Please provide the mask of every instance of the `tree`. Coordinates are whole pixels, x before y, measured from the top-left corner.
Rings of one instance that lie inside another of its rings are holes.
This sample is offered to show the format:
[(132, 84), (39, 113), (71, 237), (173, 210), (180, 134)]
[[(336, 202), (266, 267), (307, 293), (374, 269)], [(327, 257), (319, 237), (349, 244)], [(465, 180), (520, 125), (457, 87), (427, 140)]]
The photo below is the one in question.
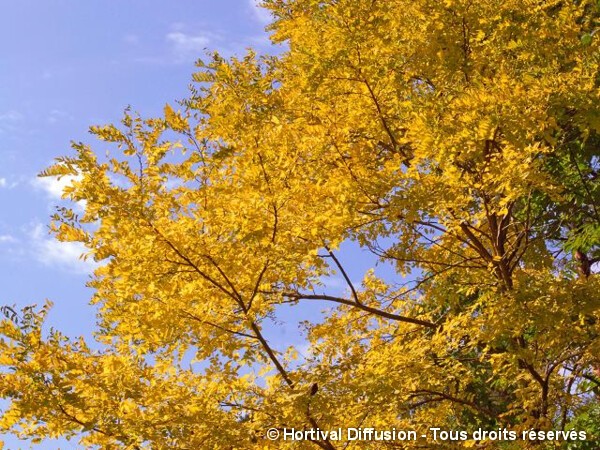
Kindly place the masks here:
[[(540, 448), (555, 442), (523, 441), (432, 441), (430, 426), (450, 430), (562, 430), (585, 425), (597, 407), (600, 384), (600, 282), (593, 269), (600, 256), (600, 105), (599, 47), (600, 5), (596, 1), (430, 0), (265, 0), (273, 14), (272, 39), (287, 46), (283, 55), (224, 59), (216, 54), (198, 69), (190, 95), (177, 110), (167, 105), (162, 118), (143, 119), (126, 111), (121, 126), (91, 127), (92, 133), (111, 146), (107, 157), (78, 142), (73, 156), (61, 157), (42, 176), (76, 176), (64, 193), (71, 201), (85, 201), (85, 213), (63, 208), (53, 217), (52, 229), (59, 240), (83, 242), (95, 260), (103, 262), (90, 283), (100, 312), (96, 338), (105, 350), (95, 351), (56, 332), (41, 332), (47, 306), (3, 321), (0, 361), (5, 366), (0, 391), (12, 403), (0, 421), (0, 429), (28, 437), (79, 436), (83, 445), (107, 448), (345, 448), (344, 443), (320, 436), (301, 442), (267, 440), (268, 428), (304, 430), (370, 426), (380, 429), (415, 430), (429, 439), (395, 443), (401, 448)], [(305, 325), (311, 355), (303, 359), (267, 340), (264, 330), (284, 305), (329, 308), (322, 321)], [(394, 278), (369, 270), (358, 284), (338, 248), (348, 241), (394, 266)], [(335, 294), (323, 280), (334, 273), (346, 282), (345, 294)], [(360, 448), (389, 448), (390, 442), (360, 442)], [(203, 364), (192, 369), (183, 362), (190, 353)], [(587, 440), (576, 445), (595, 445), (592, 425)]]

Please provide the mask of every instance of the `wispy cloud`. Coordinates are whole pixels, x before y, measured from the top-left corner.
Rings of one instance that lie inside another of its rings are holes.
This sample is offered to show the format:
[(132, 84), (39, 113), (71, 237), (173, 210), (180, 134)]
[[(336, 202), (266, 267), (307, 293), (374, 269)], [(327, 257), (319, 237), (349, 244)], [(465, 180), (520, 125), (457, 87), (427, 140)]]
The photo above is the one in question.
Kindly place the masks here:
[[(141, 55), (131, 59), (137, 63), (159, 65), (168, 65), (188, 63), (193, 63), (199, 58), (205, 57), (207, 52), (218, 51), (222, 56), (227, 57), (235, 55), (239, 56), (244, 55), (250, 46), (259, 52), (270, 52), (273, 47), (266, 32), (241, 37), (217, 30), (200, 27), (200, 31), (190, 31), (190, 29), (197, 30), (199, 28), (180, 22), (176, 22), (169, 25), (169, 31), (164, 34), (164, 42), (167, 46), (162, 51)], [(255, 20), (259, 20), (266, 23), (272, 21), (269, 12), (263, 8), (259, 8), (254, 1), (246, 0)], [(140, 41), (140, 48), (144, 47), (143, 42)]]
[(8, 179), (4, 177), (0, 177), (0, 189), (12, 189), (19, 185), (19, 181), (15, 181), (9, 182), (9, 180)]
[(170, 46), (176, 61), (181, 62), (197, 58), (204, 52), (211, 40), (209, 36), (204, 34), (199, 34), (195, 35), (187, 34), (181, 31), (174, 31), (169, 33), (165, 37), (165, 39)]
[(1, 235), (0, 236), (0, 244), (7, 243), (14, 243), (18, 241), (18, 239), (11, 235), (7, 234), (3, 234)]
[(54, 177), (37, 177), (32, 180), (32, 186), (45, 192), (48, 197), (54, 200), (58, 200), (62, 198), (65, 187), (70, 186), (73, 182), (81, 179), (81, 176), (76, 176), (69, 175), (61, 177), (60, 179)]
[(45, 228), (42, 224), (36, 224), (32, 229), (29, 234), (32, 249), (35, 259), (43, 265), (56, 268), (70, 272), (82, 274), (89, 274), (99, 265), (91, 258), (83, 259), (83, 255), (87, 253), (87, 250), (83, 244), (79, 242), (61, 242), (49, 236)]
[(262, 0), (248, 0), (249, 5), (252, 10), (254, 18), (261, 23), (265, 25), (271, 23), (273, 19), (270, 11), (265, 8), (260, 6)]
[(91, 257), (84, 258), (90, 251), (80, 242), (61, 242), (54, 238), (50, 233), (47, 226), (36, 220), (32, 223), (22, 226), (18, 231), (10, 230), (0, 233), (0, 243), (1, 255), (3, 259), (24, 262), (32, 261), (55, 270), (75, 274), (90, 274), (101, 265)]
[(69, 120), (73, 120), (73, 116), (67, 112), (62, 110), (56, 109), (52, 109), (49, 113), (46, 119), (48, 123), (52, 124), (56, 123), (60, 121)]
[(187, 63), (192, 63), (202, 56), (210, 46), (215, 46), (215, 41), (219, 41), (219, 37), (213, 33), (208, 32), (196, 33), (190, 33), (185, 31), (185, 25), (181, 23), (174, 23), (169, 26), (171, 30), (164, 35), (164, 42), (166, 46), (163, 51), (151, 54), (142, 55), (132, 59), (138, 63), (157, 65), (167, 65)]
[(18, 111), (14, 110), (10, 110), (6, 112), (1, 114), (0, 115), (0, 122), (14, 122), (22, 120), (24, 117), (24, 115)]
[(10, 132), (18, 129), (19, 125), (23, 120), (25, 116), (21, 112), (14, 110), (10, 110), (0, 114), (0, 132)]
[[(60, 179), (53, 177), (37, 177), (30, 181), (30, 183), (34, 189), (44, 192), (47, 197), (51, 202), (53, 208), (56, 202), (63, 199), (63, 195), (64, 189), (72, 184), (73, 182), (81, 179), (80, 175), (75, 176), (71, 175), (61, 177)], [(80, 211), (85, 211), (87, 202), (84, 200), (78, 200), (75, 204)]]

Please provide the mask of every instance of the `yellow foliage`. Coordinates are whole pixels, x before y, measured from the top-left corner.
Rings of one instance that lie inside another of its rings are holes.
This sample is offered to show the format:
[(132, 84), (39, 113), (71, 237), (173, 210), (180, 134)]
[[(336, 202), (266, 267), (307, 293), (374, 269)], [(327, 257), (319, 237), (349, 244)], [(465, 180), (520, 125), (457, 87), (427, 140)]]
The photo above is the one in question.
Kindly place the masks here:
[[(0, 325), (0, 393), (11, 402), (0, 420), (0, 431), (37, 439), (54, 436), (79, 437), (82, 446), (139, 449), (343, 448), (344, 444), (319, 437), (313, 442), (268, 441), (267, 429), (332, 429), (365, 426), (426, 432), (431, 426), (472, 432), (477, 429), (561, 429), (589, 403), (597, 402), (600, 338), (600, 283), (592, 268), (600, 256), (599, 95), (598, 6), (594, 1), (406, 0), (366, 1), (264, 0), (276, 19), (270, 26), (273, 41), (286, 41), (288, 50), (276, 57), (215, 58), (199, 66), (195, 86), (179, 113), (166, 104), (163, 118), (143, 119), (126, 112), (121, 128), (111, 125), (90, 129), (101, 141), (115, 143), (106, 159), (86, 145), (74, 145), (75, 156), (58, 159), (42, 176), (77, 176), (64, 196), (86, 204), (82, 218), (67, 209), (56, 214), (52, 228), (59, 240), (81, 242), (101, 265), (90, 282), (99, 311), (97, 352), (56, 332), (42, 333), (43, 312), (28, 311)], [(266, 337), (283, 307), (294, 308), (296, 316), (327, 307), (320, 322), (305, 324), (306, 350), (288, 349)], [(342, 245), (369, 253), (390, 269), (384, 276), (377, 266), (357, 276)], [(500, 448), (498, 442), (429, 442), (430, 448)], [(359, 448), (387, 448), (385, 443), (373, 441)], [(342, 288), (327, 284), (333, 275), (344, 283)], [(406, 442), (402, 448), (423, 448), (423, 442)], [(535, 445), (521, 441), (515, 449)]]

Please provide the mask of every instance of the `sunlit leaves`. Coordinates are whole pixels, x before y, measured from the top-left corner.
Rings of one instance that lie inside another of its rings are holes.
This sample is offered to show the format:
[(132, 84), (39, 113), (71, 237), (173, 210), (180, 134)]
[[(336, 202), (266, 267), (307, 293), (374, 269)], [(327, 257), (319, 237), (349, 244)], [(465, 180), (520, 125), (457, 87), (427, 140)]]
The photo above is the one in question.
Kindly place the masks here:
[[(434, 426), (469, 430), (481, 427), (560, 429), (581, 412), (580, 423), (597, 402), (600, 311), (599, 283), (594, 265), (600, 258), (599, 224), (598, 84), (599, 52), (594, 42), (599, 13), (594, 2), (448, 1), (264, 1), (278, 19), (270, 26), (275, 41), (285, 41), (289, 49), (277, 57), (246, 56), (227, 60), (218, 55), (199, 65), (190, 94), (178, 111), (166, 104), (163, 118), (143, 119), (127, 110), (120, 126), (92, 126), (99, 150), (75, 143), (75, 156), (60, 158), (42, 176), (77, 176), (63, 195), (86, 206), (81, 218), (65, 207), (55, 215), (52, 229), (59, 240), (83, 242), (94, 259), (104, 262), (90, 282), (99, 311), (97, 339), (104, 349), (98, 352), (41, 329), (42, 317), (29, 310), (26, 329), (13, 320), (3, 322), (2, 361), (10, 373), (2, 393), (13, 402), (2, 423), (5, 429), (36, 437), (83, 433), (84, 444), (171, 448), (184, 442), (194, 448), (244, 448), (255, 444), (281, 448), (263, 438), (266, 428), (333, 428), (365, 425), (419, 430)], [(284, 308), (293, 308), (298, 320), (309, 311), (323, 310), (320, 320), (302, 322), (306, 344), (295, 348), (266, 338)], [(379, 262), (363, 274), (351, 269), (363, 251)], [(338, 448), (323, 441), (322, 448)]]

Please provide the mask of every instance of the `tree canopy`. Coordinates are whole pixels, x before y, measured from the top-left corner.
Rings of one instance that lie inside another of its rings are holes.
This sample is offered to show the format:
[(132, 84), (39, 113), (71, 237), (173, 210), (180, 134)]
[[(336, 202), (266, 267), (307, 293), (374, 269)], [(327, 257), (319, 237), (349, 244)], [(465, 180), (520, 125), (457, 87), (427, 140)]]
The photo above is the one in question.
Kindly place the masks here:
[[(326, 430), (360, 426), (430, 433), (428, 441), (396, 442), (397, 448), (598, 448), (600, 373), (600, 282), (593, 265), (600, 260), (600, 4), (595, 0), (324, 0), (264, 0), (273, 15), (272, 40), (284, 44), (280, 55), (224, 58), (216, 54), (199, 64), (188, 99), (165, 108), (163, 117), (145, 119), (127, 110), (120, 125), (93, 126), (97, 151), (82, 142), (41, 175), (74, 179), (63, 195), (84, 207), (59, 208), (50, 227), (60, 241), (82, 242), (99, 265), (90, 283), (99, 312), (95, 345), (43, 328), (48, 305), (13, 314), (0, 324), (0, 395), (10, 401), (0, 420), (0, 430), (35, 439), (60, 436), (75, 437), (86, 447), (143, 449), (344, 448), (347, 443), (317, 436), (304, 442), (267, 439), (267, 429)], [(586, 430), (586, 442), (432, 440), (429, 428), (448, 430)], [(266, 338), (266, 328), (275, 326), (283, 304), (304, 315), (309, 309), (324, 310), (323, 319), (305, 322), (306, 356)], [(359, 281), (349, 274), (353, 262), (339, 253), (342, 243), (361, 248), (395, 269), (393, 276), (369, 269)], [(354, 442), (349, 448), (390, 448), (390, 442)], [(345, 283), (342, 291), (327, 284), (333, 274)]]

